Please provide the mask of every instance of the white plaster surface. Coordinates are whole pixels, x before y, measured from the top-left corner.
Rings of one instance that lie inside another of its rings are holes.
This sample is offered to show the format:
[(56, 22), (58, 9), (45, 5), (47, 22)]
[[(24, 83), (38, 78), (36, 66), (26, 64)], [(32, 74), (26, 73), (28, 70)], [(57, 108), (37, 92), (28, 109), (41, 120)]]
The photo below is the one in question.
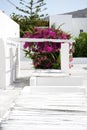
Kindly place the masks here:
[(21, 70), (21, 74), (20, 78), (17, 78), (16, 81), (14, 81), (11, 85), (10, 84), (6, 90), (0, 89), (0, 121), (6, 114), (7, 116), (7, 114), (9, 110), (12, 106), (17, 98), (20, 94), (22, 90), (24, 87), (24, 86), (28, 86), (29, 84), (29, 78), (33, 71), (34, 70)]
[(61, 30), (62, 29), (67, 32), (71, 33), (73, 36), (74, 37), (78, 37), (79, 33), (80, 35), (80, 30), (83, 30), (83, 32), (87, 32), (87, 18), (72, 18), (72, 15), (57, 15), (59, 14), (50, 16), (49, 21), (50, 19), (50, 28), (52, 24), (55, 24), (56, 25), (56, 29), (59, 25), (64, 24), (61, 26)]
[(24, 88), (21, 94), (18, 98), (15, 103), (14, 109), (12, 110), (11, 111), (7, 119), (4, 119), (2, 122), (1, 128), (5, 130), (17, 130), (15, 129), (21, 130), (19, 129), (26, 130), (45, 130), (43, 129), (50, 130), (59, 130), (57, 129), (64, 130), (86, 130), (87, 128), (87, 101), (85, 97), (84, 92), (81, 88), (80, 90), (80, 85), (76, 90), (73, 85), (72, 88), (72, 89), (68, 91), (66, 91), (69, 87), (66, 86), (65, 89), (60, 87), (61, 86), (57, 87), (54, 86), (50, 87), (46, 86), (42, 87), (37, 87), (36, 89), (33, 85), (30, 89), (28, 85), (27, 87)]
[(52, 17), (51, 15), (49, 19), (50, 23), (50, 28), (52, 24), (56, 24), (55, 25), (57, 29), (61, 24), (62, 26), (60, 28), (65, 31), (68, 32), (72, 32), (72, 15), (52, 15)]
[[(86, 130), (87, 128), (87, 96), (85, 92), (85, 84), (82, 86), (58, 86), (60, 87), (54, 86), (45, 87), (47, 86), (34, 87), (36, 86), (28, 87), (29, 82), (29, 78), (34, 70), (24, 69), (25, 70), (21, 70), (21, 78), (17, 79), (13, 86), (10, 86), (10, 90), (4, 91), (6, 90), (0, 91), (1, 98), (0, 96), (0, 98), (2, 101), (0, 107), (4, 109), (0, 109), (0, 113), (6, 114), (4, 113), (8, 110), (6, 106), (9, 106), (10, 113), (4, 118), (2, 124), (1, 123), (1, 128), (5, 130), (17, 130), (15, 129), (21, 130), (19, 129), (26, 130), (37, 130), (45, 130), (43, 129), (52, 130), (58, 130), (56, 129), (65, 130)], [(87, 64), (79, 65), (81, 64), (75, 64), (73, 68), (71, 70), (71, 75), (74, 76), (83, 76), (83, 80), (87, 80), (87, 69), (86, 71)], [(15, 104), (14, 106), (10, 105), (12, 104), (15, 99)], [(22, 88), (23, 90), (21, 94), (22, 95), (19, 95)], [(24, 86), (28, 86), (27, 87), (23, 89)], [(14, 88), (16, 89), (12, 90), (12, 87)]]
[(5, 88), (6, 79), (5, 74), (5, 62), (6, 64), (5, 59), (5, 46), (2, 39), (0, 39), (0, 90), (2, 87)]
[(14, 37), (19, 37), (19, 25), (11, 19), (11, 18), (1, 11), (0, 12), (0, 38)]
[(73, 30), (72, 33), (73, 31), (73, 36), (78, 36), (80, 34), (80, 30), (83, 30), (83, 32), (87, 32), (87, 18), (72, 18), (72, 23), (73, 27), (72, 25)]
[(76, 58), (73, 58), (73, 62), (72, 60), (73, 64), (87, 64), (87, 57), (80, 57)]
[[(19, 48), (17, 43), (15, 41), (15, 43), (12, 41), (8, 41), (7, 39), (8, 37), (12, 37), (19, 38), (19, 25), (15, 22), (9, 17), (4, 13), (1, 10), (0, 12), (0, 88), (5, 89), (6, 89), (6, 87), (10, 85), (14, 80), (15, 82), (15, 80), (17, 76), (17, 72), (16, 70), (19, 65), (19, 57), (18, 48)], [(19, 71), (19, 68), (18, 69)]]
[(14, 89), (11, 89), (13, 90), (7, 89), (9, 90), (0, 90), (0, 120), (9, 109), (19, 94), (21, 92), (17, 89), (18, 90)]

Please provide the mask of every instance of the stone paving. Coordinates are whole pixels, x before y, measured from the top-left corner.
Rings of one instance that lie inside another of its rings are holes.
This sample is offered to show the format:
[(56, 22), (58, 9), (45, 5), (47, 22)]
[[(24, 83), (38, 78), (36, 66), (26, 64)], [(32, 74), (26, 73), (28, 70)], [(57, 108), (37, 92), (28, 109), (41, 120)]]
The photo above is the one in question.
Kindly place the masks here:
[[(3, 117), (1, 122), (0, 129), (1, 130), (46, 130), (87, 130), (87, 97), (85, 92), (84, 89), (79, 86), (75, 89), (74, 86), (70, 88), (64, 87), (66, 88), (61, 87), (55, 88), (57, 87), (41, 87), (37, 88), (33, 87), (31, 88), (27, 85), (29, 85), (29, 77), (31, 74), (33, 70), (21, 70), (21, 78), (17, 79), (15, 83), (12, 84), (6, 91), (4, 90), (0, 90), (0, 110), (1, 116), (0, 118)], [(87, 81), (86, 77), (87, 75), (87, 65), (77, 65), (71, 70), (71, 74), (74, 75), (83, 75), (83, 78)], [(9, 110), (7, 115), (3, 116), (6, 111)], [(24, 87), (24, 86), (28, 86), (29, 87)]]
[(11, 89), (7, 90), (0, 90), (0, 119), (1, 119), (10, 107), (13, 103), (17, 97), (20, 93), (20, 90), (16, 89), (18, 90), (14, 89), (10, 90)]
[[(10, 113), (7, 117), (3, 119), (2, 124), (1, 126), (2, 130), (87, 130), (87, 100), (85, 97), (84, 93), (84, 89), (80, 89), (79, 87), (76, 89), (72, 87), (71, 89), (64, 86), (65, 87), (54, 87), (56, 86), (50, 87), (44, 87), (40, 86), (36, 88), (32, 86), (32, 88), (31, 88), (28, 86), (24, 88), (21, 94), (17, 99), (13, 107), (11, 108)], [(65, 90), (67, 89), (68, 91)]]
[(21, 70), (21, 74), (20, 78), (16, 79), (16, 81), (9, 86), (6, 90), (0, 89), (0, 121), (1, 119), (10, 108), (13, 103), (20, 94), (22, 90), (24, 87), (24, 86), (28, 86), (29, 84), (29, 76), (31, 75), (32, 71), (33, 70)]

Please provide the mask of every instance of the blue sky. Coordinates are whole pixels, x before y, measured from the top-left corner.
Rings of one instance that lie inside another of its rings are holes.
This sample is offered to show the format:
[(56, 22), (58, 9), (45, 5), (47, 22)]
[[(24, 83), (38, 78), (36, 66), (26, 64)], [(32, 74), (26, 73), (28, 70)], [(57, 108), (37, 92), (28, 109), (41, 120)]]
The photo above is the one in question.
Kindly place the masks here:
[[(78, 10), (82, 9), (87, 8), (87, 0), (46, 0), (44, 1), (48, 4), (46, 5), (47, 7), (47, 11), (46, 11), (49, 15), (58, 14), (69, 12)], [(4, 10), (7, 15), (9, 15), (13, 12), (15, 12), (16, 14), (20, 13), (15, 9), (15, 7), (11, 5), (8, 1), (8, 0), (0, 0), (0, 10)], [(11, 1), (15, 4), (16, 4), (18, 3), (16, 2), (20, 0), (10, 0)]]

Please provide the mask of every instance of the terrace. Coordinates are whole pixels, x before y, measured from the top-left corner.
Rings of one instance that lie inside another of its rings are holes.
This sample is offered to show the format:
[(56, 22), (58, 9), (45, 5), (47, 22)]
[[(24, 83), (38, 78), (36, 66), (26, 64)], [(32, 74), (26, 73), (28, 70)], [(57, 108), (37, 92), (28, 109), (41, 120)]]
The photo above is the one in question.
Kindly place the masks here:
[[(61, 130), (67, 129), (68, 130), (82, 130), (86, 130), (87, 128), (87, 87), (87, 59), (83, 61), (83, 59), (78, 63), (77, 59), (73, 59), (73, 68), (69, 69), (69, 42), (73, 42), (72, 40), (42, 39), (31, 39), (19, 38), (19, 26), (11, 20), (4, 14), (0, 13), (2, 18), (0, 19), (4, 19), (4, 23), (2, 22), (0, 23), (4, 24), (0, 26), (7, 27), (9, 31), (5, 32), (4, 29), (1, 30), (0, 35), (0, 74), (1, 72), (0, 81), (0, 123), (0, 129), (13, 130), (19, 129), (26, 130), (31, 129), (29, 130), (34, 130), (36, 129), (41, 130), (45, 129), (49, 130), (58, 130), (58, 128)], [(27, 61), (23, 61), (21, 56), (23, 56), (21, 49), (22, 46), (25, 41), (40, 42), (48, 41), (55, 42), (59, 42), (66, 43), (67, 44), (62, 44), (61, 49), (61, 69), (59, 70), (38, 70), (36, 71), (32, 66), (31, 62)], [(8, 23), (8, 25), (5, 24)]]

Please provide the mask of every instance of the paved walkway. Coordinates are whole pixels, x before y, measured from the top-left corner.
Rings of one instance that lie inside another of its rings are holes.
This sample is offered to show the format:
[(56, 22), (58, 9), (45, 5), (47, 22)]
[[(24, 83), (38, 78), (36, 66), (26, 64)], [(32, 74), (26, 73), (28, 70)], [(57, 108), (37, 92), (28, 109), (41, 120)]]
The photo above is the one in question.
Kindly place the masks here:
[[(0, 127), (0, 130), (17, 130), (15, 129), (22, 130), (45, 130), (43, 129), (50, 130), (87, 130), (87, 99), (83, 89), (79, 87), (75, 88), (74, 87), (68, 88), (59, 87), (59, 88), (52, 87), (46, 88), (48, 87), (42, 88), (32, 88), (30, 91), (29, 82), (29, 76), (31, 75), (32, 71), (33, 70), (21, 70), (21, 78), (17, 79), (15, 83), (14, 83), (6, 90), (0, 90), (0, 118), (3, 117), (4, 113), (8, 110), (10, 110), (9, 116), (4, 117), (2, 123)], [(82, 76), (85, 80), (87, 76), (87, 65), (76, 65), (72, 68), (71, 73), (71, 75), (75, 75)], [(29, 86), (27, 87), (24, 88), (24, 86)], [(21, 94), (22, 88), (23, 92)], [(13, 103), (15, 104), (13, 108)]]
[(87, 100), (85, 97), (84, 93), (84, 89), (79, 88), (81, 87), (74, 88), (74, 86), (70, 88), (66, 86), (62, 87), (57, 87), (53, 86), (49, 87), (41, 87), (43, 86), (37, 87), (38, 88), (32, 87), (30, 90), (29, 86), (27, 87), (25, 87), (22, 92), (18, 99), (16, 101), (14, 107), (12, 107), (9, 115), (7, 119), (5, 119), (2, 121), (1, 130), (87, 130)]

